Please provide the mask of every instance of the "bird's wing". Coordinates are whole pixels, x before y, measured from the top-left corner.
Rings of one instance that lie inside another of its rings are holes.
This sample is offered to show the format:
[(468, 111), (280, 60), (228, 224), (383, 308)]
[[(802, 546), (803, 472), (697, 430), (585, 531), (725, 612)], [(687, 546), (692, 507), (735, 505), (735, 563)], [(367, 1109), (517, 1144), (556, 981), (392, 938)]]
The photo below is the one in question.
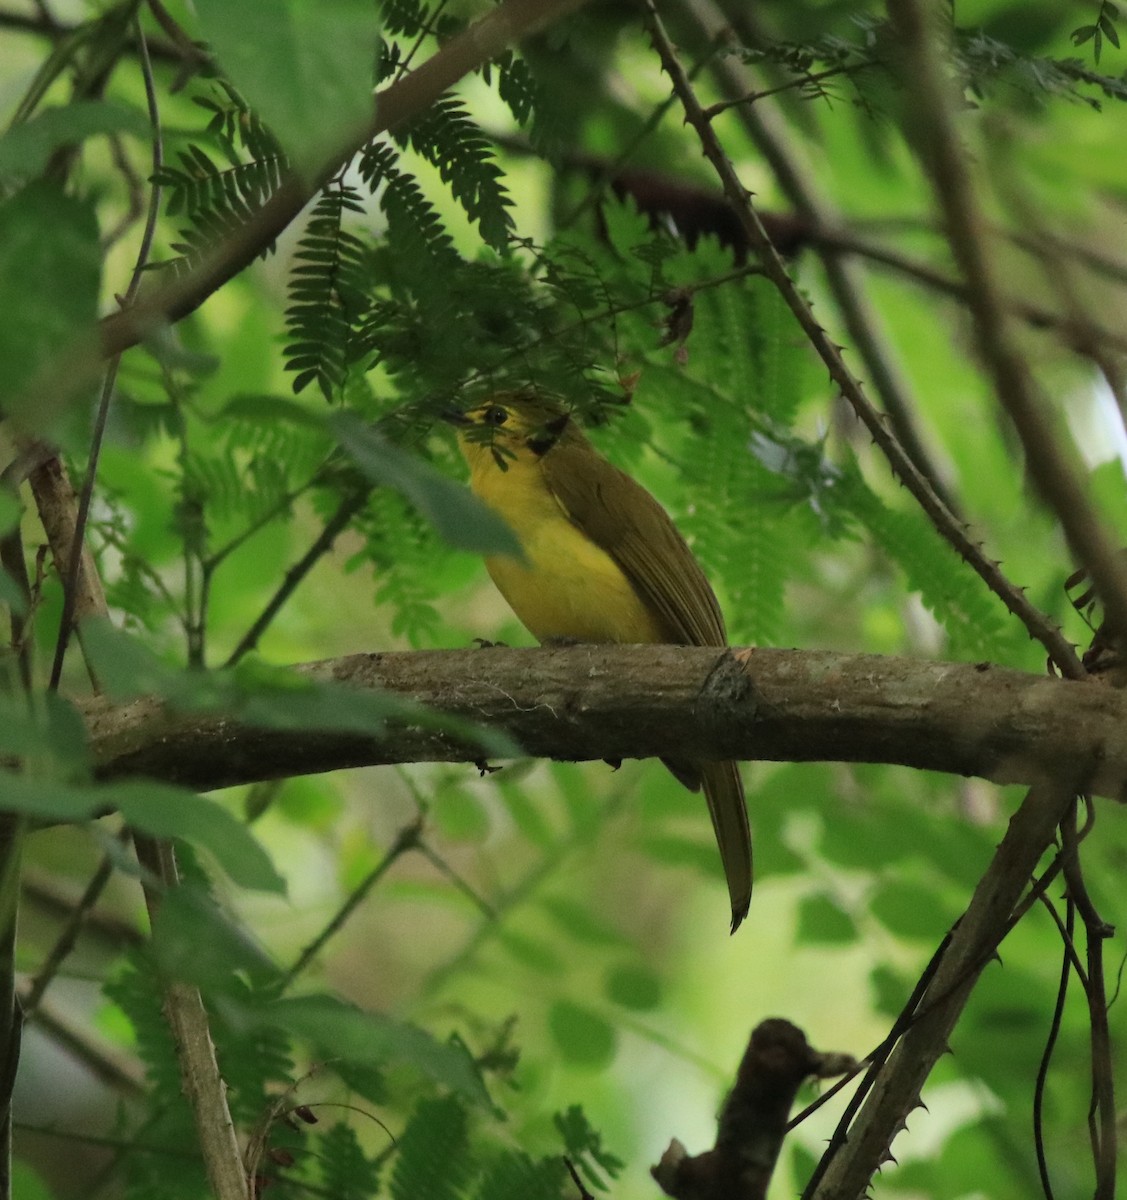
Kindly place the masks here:
[(662, 507), (644, 488), (604, 459), (594, 457), (589, 450), (560, 443), (542, 458), (541, 465), (549, 489), (571, 522), (613, 559), (629, 579), (645, 604), (665, 622), (671, 642), (676, 644), (726, 646), (727, 640), (723, 617), (712, 589), (686, 542)]

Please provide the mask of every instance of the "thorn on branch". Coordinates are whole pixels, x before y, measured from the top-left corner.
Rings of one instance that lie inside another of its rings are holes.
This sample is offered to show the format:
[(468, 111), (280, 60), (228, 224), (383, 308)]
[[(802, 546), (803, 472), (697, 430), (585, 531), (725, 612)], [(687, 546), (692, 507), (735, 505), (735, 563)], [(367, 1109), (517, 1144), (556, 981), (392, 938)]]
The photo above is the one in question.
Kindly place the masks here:
[(853, 1070), (857, 1063), (850, 1055), (817, 1052), (809, 1045), (803, 1032), (789, 1021), (775, 1017), (759, 1024), (753, 1031), (736, 1076), (736, 1082), (720, 1113), (715, 1148), (691, 1157), (681, 1142), (674, 1138), (657, 1165), (651, 1168), (651, 1175), (666, 1194), (677, 1200), (763, 1200), (786, 1132), (788, 1114), (800, 1085), (806, 1078), (830, 1078)]

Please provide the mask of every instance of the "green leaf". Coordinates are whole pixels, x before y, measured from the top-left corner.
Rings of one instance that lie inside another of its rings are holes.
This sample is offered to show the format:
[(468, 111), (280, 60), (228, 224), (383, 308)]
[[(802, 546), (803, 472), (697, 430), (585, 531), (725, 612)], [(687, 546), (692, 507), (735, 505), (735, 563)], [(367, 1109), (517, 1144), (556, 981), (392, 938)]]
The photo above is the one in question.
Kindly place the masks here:
[(488, 837), (491, 827), (491, 821), (487, 810), (480, 800), (468, 790), (448, 784), (435, 794), (431, 807), (431, 814), (435, 823), (445, 839), (454, 842), (468, 842), (481, 843)]
[(520, 543), (506, 522), (495, 512), (476, 498), (468, 489), (444, 476), (428, 464), (391, 445), (351, 413), (338, 413), (330, 420), (342, 445), (365, 475), (374, 483), (394, 488), (407, 498), (449, 544), (457, 548), (481, 554), (504, 554), (522, 558)]
[(53, 152), (61, 147), (78, 143), (89, 137), (103, 134), (122, 133), (146, 139), (150, 136), (150, 125), (147, 117), (139, 111), (120, 104), (103, 101), (78, 101), (69, 105), (41, 110), (35, 117), (8, 130), (0, 139), (0, 178), (31, 178), (41, 174)]
[(0, 692), (0, 753), (22, 760), (30, 775), (44, 782), (49, 779), (83, 783), (88, 777), (90, 765), (87, 750), (85, 726), (80, 715), (70, 702), (56, 694), (47, 694), (30, 697), (22, 692)]
[(153, 836), (182, 838), (209, 851), (237, 885), (257, 890), (284, 892), (285, 886), (266, 853), (246, 827), (214, 801), (166, 784), (130, 780), (108, 784), (82, 785), (57, 783), (0, 771), (0, 788), (6, 809), (48, 821), (85, 821), (108, 812), (119, 811), (127, 823)]
[(935, 889), (914, 883), (892, 880), (883, 884), (871, 901), (871, 911), (890, 932), (902, 937), (933, 941), (941, 939), (951, 925), (952, 915), (937, 896)]
[(335, 154), (344, 140), (358, 133), (373, 114), (373, 84), (380, 26), (379, 6), (364, 0), (196, 0), (201, 27), (225, 71), (285, 147), (300, 171), (313, 172)]
[(472, 1174), (472, 1159), (469, 1151), (467, 1115), (463, 1106), (453, 1097), (421, 1100), (396, 1145), (396, 1160), (390, 1184), (390, 1196), (395, 1200), (460, 1200)]
[(827, 894), (804, 897), (799, 907), (796, 936), (799, 942), (833, 944), (857, 941), (857, 930), (851, 917)]
[(77, 340), (84, 334), (93, 344), (99, 292), (101, 252), (93, 205), (68, 196), (50, 183), (36, 182), (0, 204), (0, 309), (5, 315), (0, 324), (0, 364), (7, 416), (14, 417), (26, 433), (51, 434), (59, 402), (56, 398), (29, 394), (26, 390), (42, 369), (63, 363), (65, 354), (73, 354)]
[(577, 1105), (572, 1105), (564, 1112), (555, 1114), (553, 1122), (563, 1141), (567, 1155), (576, 1163), (584, 1177), (599, 1191), (608, 1191), (606, 1183), (595, 1169), (595, 1164), (613, 1179), (620, 1174), (625, 1165), (621, 1159), (603, 1147), (601, 1134), (592, 1128), (584, 1111)]
[(12, 1177), (11, 1181), (12, 1195), (12, 1200), (54, 1200), (54, 1195), (33, 1168), (27, 1164), (17, 1159), (12, 1164)]
[(551, 1036), (565, 1059), (575, 1065), (590, 1069), (606, 1068), (615, 1056), (617, 1041), (615, 1030), (606, 1020), (591, 1010), (567, 1000), (562, 1000), (552, 1004), (548, 1019)]
[(480, 1181), (476, 1192), (477, 1200), (557, 1200), (568, 1193), (562, 1191), (567, 1169), (562, 1160), (556, 1157), (534, 1161), (520, 1151), (507, 1151), (492, 1163)]
[(214, 800), (169, 785), (132, 781), (106, 785), (104, 792), (112, 805), (119, 809), (127, 823), (158, 837), (183, 839), (209, 851), (233, 882), (245, 888), (285, 894), (286, 882), (278, 873), (265, 850), (244, 824)]
[(381, 736), (387, 720), (392, 717), (420, 726), (441, 730), (479, 745), (487, 756), (509, 757), (519, 753), (519, 747), (504, 733), (421, 705), (395, 695), (314, 678), (288, 667), (273, 666), (249, 657), (231, 671), (184, 670), (166, 664), (137, 637), (114, 628), (107, 619), (96, 617), (82, 622), (84, 645), (105, 692), (122, 702), (144, 696), (160, 697), (174, 710), (196, 713), (221, 713), (248, 725), (271, 729), (352, 733), (374, 737)]
[(164, 894), (153, 925), (152, 948), (163, 975), (220, 993), (228, 991), (237, 973), (245, 972), (268, 981), (277, 977), (278, 968), (240, 926), (230, 919), (199, 886), (186, 882)]
[(392, 1062), (405, 1063), (478, 1105), (489, 1106), (490, 1101), (479, 1073), (468, 1050), (458, 1041), (443, 1043), (416, 1027), (379, 1013), (364, 1012), (332, 997), (319, 995), (277, 1001), (263, 1008), (261, 1016), (309, 1042), (330, 1058), (338, 1057), (377, 1065)]
[(652, 1011), (661, 1004), (662, 990), (660, 978), (649, 968), (639, 964), (618, 966), (608, 972), (605, 981), (605, 990), (608, 998), (625, 1008), (637, 1011)]

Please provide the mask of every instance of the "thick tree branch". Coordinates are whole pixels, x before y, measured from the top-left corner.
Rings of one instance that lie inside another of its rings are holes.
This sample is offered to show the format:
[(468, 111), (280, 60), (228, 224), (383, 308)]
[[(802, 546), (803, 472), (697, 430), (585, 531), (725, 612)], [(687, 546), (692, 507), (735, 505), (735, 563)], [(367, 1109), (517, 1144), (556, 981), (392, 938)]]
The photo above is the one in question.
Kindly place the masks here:
[[(979, 776), (997, 783), (1033, 783), (1063, 774), (1093, 794), (1127, 798), (1127, 693), (1100, 685), (1026, 674), (986, 664), (939, 663), (878, 656), (762, 649), (733, 651), (675, 646), (579, 646), (565, 648), (464, 650), (354, 655), (298, 668), (313, 678), (387, 693), (511, 735), (530, 755), (570, 760), (662, 756), (780, 761), (865, 761)], [(148, 698), (119, 707), (97, 697), (83, 704), (98, 772), (103, 779), (142, 775), (205, 789), (364, 765), (428, 761), (478, 761), (481, 746), (426, 722), (397, 724), (378, 739), (340, 733), (250, 728), (224, 716), (175, 714)]]

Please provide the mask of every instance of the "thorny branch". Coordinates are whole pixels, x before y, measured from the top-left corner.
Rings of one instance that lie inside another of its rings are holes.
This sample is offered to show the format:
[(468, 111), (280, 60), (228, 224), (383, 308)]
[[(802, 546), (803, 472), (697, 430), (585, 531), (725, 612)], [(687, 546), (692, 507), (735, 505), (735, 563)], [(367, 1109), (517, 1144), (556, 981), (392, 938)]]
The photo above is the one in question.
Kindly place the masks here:
[(1064, 674), (1077, 679), (1085, 674), (1073, 648), (1056, 625), (1041, 613), (969, 536), (964, 526), (952, 515), (865, 396), (860, 383), (845, 364), (841, 352), (814, 318), (811, 308), (791, 278), (766, 233), (747, 193), (709, 123), (659, 18), (653, 0), (644, 0), (648, 28), (654, 45), (707, 158), (713, 166), (751, 244), (761, 258), (765, 274), (775, 284), (827, 368), (830, 375), (889, 462), (892, 469), (942, 535), (1044, 647)]
[(966, 153), (960, 144), (954, 118), (955, 98), (940, 54), (947, 32), (923, 0), (889, 0), (889, 12), (905, 49), (904, 78), (915, 99), (910, 105), (917, 151), (930, 178), (949, 231), (951, 248), (968, 285), (968, 305), (974, 318), (972, 328), (978, 352), (993, 381), (996, 395), (1020, 436), (1032, 477), (1044, 500), (1055, 513), (1079, 563), (1087, 568), (1103, 601), (1111, 626), (1122, 636), (1127, 633), (1127, 568), (1088, 497), (1073, 447), (1036, 386), (1006, 310), (999, 268), (989, 246), (987, 228)]

